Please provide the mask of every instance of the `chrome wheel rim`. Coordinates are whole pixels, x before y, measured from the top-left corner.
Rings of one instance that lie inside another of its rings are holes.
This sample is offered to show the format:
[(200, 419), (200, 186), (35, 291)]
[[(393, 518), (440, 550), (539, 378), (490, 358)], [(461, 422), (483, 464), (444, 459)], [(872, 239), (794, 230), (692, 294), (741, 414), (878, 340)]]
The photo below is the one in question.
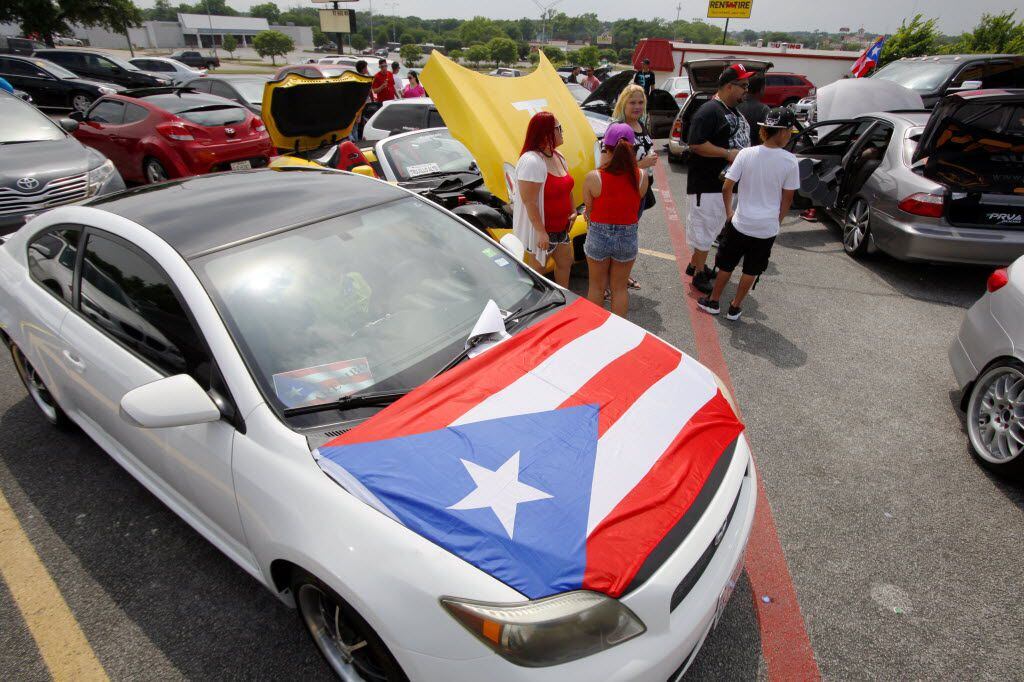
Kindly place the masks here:
[(844, 247), (847, 252), (854, 252), (860, 247), (867, 235), (869, 222), (869, 210), (867, 204), (858, 199), (849, 209), (844, 226)]
[(89, 107), (91, 103), (91, 99), (84, 95), (75, 95), (72, 100), (72, 105), (74, 110), (84, 113)]
[(149, 161), (146, 165), (146, 175), (148, 180), (152, 183), (161, 182), (167, 179), (167, 175), (162, 165), (155, 161)]
[(977, 453), (985, 460), (994, 464), (1005, 464), (1019, 457), (1024, 450), (1024, 373), (1012, 366), (994, 368), (980, 379), (972, 392), (968, 410), (968, 424), (971, 443)]
[(369, 659), (369, 643), (363, 635), (349, 623), (337, 601), (323, 590), (312, 584), (301, 585), (297, 596), (302, 617), (316, 644), (337, 676), (346, 682), (385, 681), (388, 676)]
[(52, 423), (57, 423), (57, 407), (53, 398), (45, 384), (32, 365), (19, 350), (15, 350), (14, 357), (17, 370), (30, 396), (43, 414)]

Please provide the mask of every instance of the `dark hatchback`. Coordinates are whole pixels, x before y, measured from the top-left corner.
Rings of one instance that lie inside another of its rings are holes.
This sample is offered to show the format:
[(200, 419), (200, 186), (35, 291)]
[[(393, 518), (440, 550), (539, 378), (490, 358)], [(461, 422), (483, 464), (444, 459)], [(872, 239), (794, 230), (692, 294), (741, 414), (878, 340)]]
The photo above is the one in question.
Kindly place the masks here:
[(248, 74), (242, 75), (229, 75), (205, 76), (193, 79), (182, 85), (197, 92), (211, 94), (231, 100), (243, 106), (257, 116), (261, 114), (262, 102), (265, 84), (270, 79), (268, 75)]
[(108, 54), (86, 50), (61, 48), (37, 50), (35, 56), (46, 59), (59, 65), (81, 77), (121, 85), (127, 88), (166, 86), (171, 84), (170, 80), (144, 72), (128, 62)]
[(7, 55), (0, 55), (0, 76), (6, 79), (16, 88), (30, 94), (35, 105), (41, 108), (68, 109), (85, 112), (93, 101), (104, 95), (123, 91), (124, 87), (110, 83), (103, 83), (82, 78), (62, 67), (42, 58)]

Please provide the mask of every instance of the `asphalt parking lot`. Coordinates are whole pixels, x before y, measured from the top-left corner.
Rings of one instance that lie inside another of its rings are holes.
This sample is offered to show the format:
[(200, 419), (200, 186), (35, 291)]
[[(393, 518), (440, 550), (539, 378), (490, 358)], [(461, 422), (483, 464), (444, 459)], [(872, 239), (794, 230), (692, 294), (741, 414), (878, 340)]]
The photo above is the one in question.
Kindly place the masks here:
[[(880, 255), (859, 263), (844, 255), (835, 226), (787, 220), (773, 252), (773, 263), (749, 299), (738, 323), (703, 316), (680, 276), (687, 250), (676, 215), (685, 215), (684, 170), (661, 161), (658, 206), (644, 214), (635, 276), (643, 286), (630, 303), (629, 318), (712, 366), (719, 352), (737, 397), (769, 505), (783, 565), (757, 549), (773, 545), (764, 538), (747, 552), (747, 573), (691, 670), (690, 679), (788, 679), (804, 632), (818, 673), (828, 679), (1020, 679), (1024, 624), (1020, 595), (1024, 538), (1024, 488), (987, 475), (970, 456), (946, 351), (966, 309), (983, 291), (989, 269), (901, 263)], [(0, 582), (0, 679), (41, 680), (90, 658), (56, 649), (62, 629), (81, 633), (77, 645), (97, 664), (77, 676), (104, 673), (113, 679), (327, 679), (328, 673), (291, 612), (162, 505), (82, 434), (55, 432), (38, 416), (8, 361), (0, 361), (0, 547), (33, 553), (37, 572), (17, 572), (18, 585)], [(46, 611), (47, 574), (68, 608)], [(773, 626), (789, 616), (797, 629), (782, 636)], [(583, 293), (586, 279), (576, 276), (572, 288)]]

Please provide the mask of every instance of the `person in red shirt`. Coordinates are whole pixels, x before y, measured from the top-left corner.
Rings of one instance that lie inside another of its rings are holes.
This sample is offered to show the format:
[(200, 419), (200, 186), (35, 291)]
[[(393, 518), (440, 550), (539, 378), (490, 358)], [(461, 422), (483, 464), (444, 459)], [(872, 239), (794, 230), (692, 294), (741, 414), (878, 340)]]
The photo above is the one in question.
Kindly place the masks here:
[(396, 93), (394, 77), (388, 68), (387, 60), (382, 58), (378, 63), (378, 72), (374, 77), (371, 86), (371, 92), (376, 102), (382, 102), (392, 100), (396, 98)]

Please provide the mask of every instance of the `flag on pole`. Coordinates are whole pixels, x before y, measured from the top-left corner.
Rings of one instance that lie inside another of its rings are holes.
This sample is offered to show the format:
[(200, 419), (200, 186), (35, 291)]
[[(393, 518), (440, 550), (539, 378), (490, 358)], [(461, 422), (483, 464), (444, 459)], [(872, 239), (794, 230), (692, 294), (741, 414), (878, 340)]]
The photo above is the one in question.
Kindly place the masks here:
[(851, 68), (851, 73), (853, 73), (855, 78), (861, 78), (866, 76), (878, 63), (885, 41), (885, 37), (878, 37), (874, 44), (866, 50), (858, 59)]

